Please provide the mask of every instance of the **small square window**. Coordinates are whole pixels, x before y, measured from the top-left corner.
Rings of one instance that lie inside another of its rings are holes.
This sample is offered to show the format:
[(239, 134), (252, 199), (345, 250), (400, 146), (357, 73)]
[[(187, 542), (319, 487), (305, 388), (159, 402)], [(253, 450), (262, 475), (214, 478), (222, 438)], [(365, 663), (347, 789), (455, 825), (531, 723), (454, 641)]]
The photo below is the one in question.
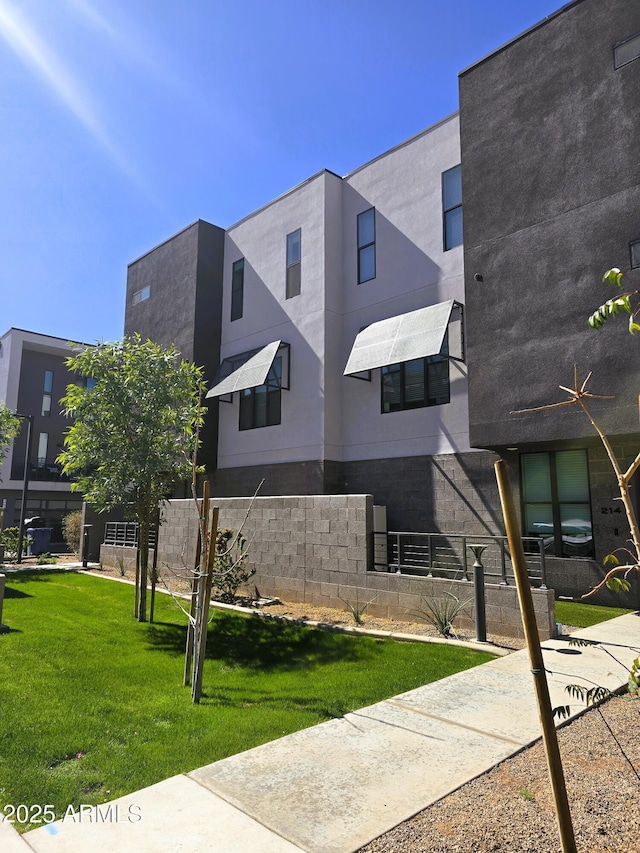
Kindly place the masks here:
[(639, 58), (640, 58), (640, 33), (639, 33), (614, 46), (613, 50), (614, 56), (614, 68), (617, 69)]
[(150, 298), (150, 286), (148, 285), (133, 294), (132, 300), (132, 304), (135, 305)]
[(630, 254), (630, 265), (632, 269), (640, 268), (640, 240), (635, 240), (637, 241), (633, 241), (629, 244)]

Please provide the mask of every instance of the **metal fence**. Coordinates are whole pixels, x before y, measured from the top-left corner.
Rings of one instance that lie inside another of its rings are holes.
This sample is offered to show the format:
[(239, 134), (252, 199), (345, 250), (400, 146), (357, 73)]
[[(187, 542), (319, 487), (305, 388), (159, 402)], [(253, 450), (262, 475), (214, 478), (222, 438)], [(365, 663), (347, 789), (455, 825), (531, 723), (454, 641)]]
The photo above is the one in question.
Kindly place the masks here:
[[(105, 535), (103, 544), (137, 548), (138, 544), (139, 527), (138, 523), (132, 522), (107, 522), (105, 526)], [(156, 530), (154, 525), (151, 524), (149, 534), (149, 548), (154, 548), (156, 543)]]
[[(481, 559), (487, 581), (504, 585), (516, 584), (506, 536), (474, 535), (439, 533), (387, 532), (387, 560), (388, 570), (403, 574), (427, 577), (440, 577), (455, 580), (471, 580), (471, 571), (474, 561), (472, 547), (478, 545), (485, 546)], [(547, 589), (544, 547), (544, 539), (540, 537), (522, 537), (527, 560), (528, 572), (531, 583), (543, 589)], [(380, 569), (378, 558), (375, 562)]]

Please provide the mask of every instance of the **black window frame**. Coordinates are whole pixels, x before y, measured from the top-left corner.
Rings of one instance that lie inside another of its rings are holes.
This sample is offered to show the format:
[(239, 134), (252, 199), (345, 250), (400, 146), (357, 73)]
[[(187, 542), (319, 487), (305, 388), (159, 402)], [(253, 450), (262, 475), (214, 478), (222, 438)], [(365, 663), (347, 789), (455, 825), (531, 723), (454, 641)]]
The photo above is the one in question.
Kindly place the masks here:
[(232, 322), (242, 318), (243, 314), (244, 284), (244, 257), (233, 262), (232, 267), (231, 292), (231, 306), (230, 321)]
[[(591, 492), (588, 453), (586, 449), (578, 448), (571, 448), (564, 450), (551, 450), (528, 453), (521, 453), (519, 457), (520, 469), (520, 487), (522, 527), (524, 536), (542, 536), (541, 532), (531, 531), (527, 526), (527, 506), (544, 506), (550, 504), (553, 528), (551, 535), (543, 538), (552, 540), (552, 550), (545, 542), (545, 550), (552, 556), (567, 558), (582, 558), (593, 559), (595, 555), (595, 545), (593, 535), (593, 508), (591, 498)], [(557, 456), (561, 453), (579, 453), (584, 457), (588, 494), (588, 500), (561, 500), (558, 482)], [(586, 553), (580, 554), (571, 551), (565, 544), (562, 533), (562, 516), (561, 509), (562, 505), (583, 505), (589, 508), (588, 516), (591, 527), (590, 545), (586, 542)], [(549, 463), (550, 499), (546, 500), (527, 500), (525, 478), (525, 468), (524, 457), (547, 456)]]
[[(293, 298), (301, 294), (301, 228), (298, 228), (286, 235), (286, 291), (285, 295), (286, 299)], [(297, 259), (290, 260), (290, 247), (295, 244), (292, 239), (297, 236), (298, 254)]]
[[(376, 211), (375, 207), (371, 207), (357, 215), (357, 227), (358, 273), (357, 271), (358, 284), (376, 279)], [(373, 239), (366, 243), (361, 236), (361, 225), (363, 218), (370, 214), (373, 216)], [(362, 259), (363, 253), (373, 247), (373, 275), (364, 278), (362, 270), (363, 268)]]
[(629, 245), (630, 263), (630, 268), (635, 269), (640, 268), (640, 239), (630, 241)]
[[(461, 164), (444, 171), (441, 176), (442, 192), (443, 228), (443, 249), (445, 252), (464, 244), (463, 243), (462, 226), (461, 229), (461, 238), (459, 242), (450, 242), (448, 232), (448, 224), (454, 214), (460, 211), (461, 215), (463, 206), (462, 197), (461, 172)], [(448, 203), (446, 190), (447, 178), (452, 172), (457, 172), (459, 176), (460, 186), (459, 195), (460, 201), (453, 204)]]
[[(640, 58), (640, 32), (638, 32), (618, 43), (613, 46), (613, 59), (614, 69), (617, 70)], [(617, 50), (633, 40), (638, 40), (638, 53), (623, 62), (618, 63)]]
[(41, 414), (42, 417), (48, 417), (51, 415), (51, 411), (53, 395), (54, 371), (49, 369), (44, 370), (43, 391)]
[[(387, 414), (421, 408), (430, 408), (441, 405), (445, 405), (451, 402), (451, 383), (449, 369), (448, 346), (448, 332), (444, 340), (440, 354), (410, 361), (385, 366), (381, 368), (381, 414)], [(411, 364), (422, 362), (422, 383), (423, 392), (421, 397), (415, 397), (411, 398), (408, 392), (409, 386), (407, 379), (407, 366)], [(398, 385), (399, 399), (394, 405), (387, 401), (385, 409), (385, 392), (390, 388), (390, 383), (385, 383), (385, 376), (397, 375), (399, 379)], [(447, 373), (446, 382), (446, 398), (430, 392), (431, 387), (436, 385), (436, 374), (441, 371), (443, 364), (446, 364)]]
[[(276, 356), (267, 376), (265, 384), (246, 389), (240, 391), (239, 418), (239, 431), (244, 431), (272, 426), (281, 425), (282, 357)], [(265, 394), (264, 408), (258, 405), (261, 394)]]

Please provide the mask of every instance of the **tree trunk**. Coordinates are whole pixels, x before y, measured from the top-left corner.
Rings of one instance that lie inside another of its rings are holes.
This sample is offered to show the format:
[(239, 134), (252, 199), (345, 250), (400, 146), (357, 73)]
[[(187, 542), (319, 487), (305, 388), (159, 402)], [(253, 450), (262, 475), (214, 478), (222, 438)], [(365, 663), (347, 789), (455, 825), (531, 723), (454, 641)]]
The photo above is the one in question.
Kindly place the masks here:
[(139, 599), (138, 622), (147, 622), (147, 591), (148, 577), (149, 537), (150, 515), (151, 509), (149, 495), (147, 490), (142, 503), (139, 519), (140, 524), (139, 531), (140, 567), (140, 584)]

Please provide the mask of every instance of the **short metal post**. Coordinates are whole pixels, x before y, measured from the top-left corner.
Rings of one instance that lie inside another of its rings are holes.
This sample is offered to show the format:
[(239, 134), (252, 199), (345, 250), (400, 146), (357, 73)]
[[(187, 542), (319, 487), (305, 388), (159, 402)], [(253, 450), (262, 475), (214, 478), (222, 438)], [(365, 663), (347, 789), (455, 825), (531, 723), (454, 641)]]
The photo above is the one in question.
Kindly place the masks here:
[(546, 568), (544, 546), (544, 539), (541, 538), (539, 541), (540, 559), (541, 577), (541, 584), (540, 589), (547, 589), (546, 576)]
[(90, 524), (84, 524), (83, 527), (83, 534), (82, 557), (82, 562), (83, 568), (87, 568), (88, 564), (89, 538), (89, 532), (92, 525)]
[(506, 554), (505, 541), (503, 537), (500, 541), (501, 565), (501, 578), (500, 585), (508, 585), (507, 573), (506, 560)]
[(475, 560), (473, 566), (474, 594), (475, 621), (476, 633), (476, 641), (483, 643), (487, 641), (486, 632), (486, 613), (484, 583), (484, 568), (481, 561), (482, 555), (487, 546), (480, 544), (472, 544), (468, 546), (474, 554)]
[[(467, 547), (466, 542), (466, 537), (462, 536), (462, 547), (463, 569), (463, 574), (462, 581), (469, 582), (468, 571), (468, 564), (466, 550)], [(473, 549), (474, 546), (468, 546)]]

